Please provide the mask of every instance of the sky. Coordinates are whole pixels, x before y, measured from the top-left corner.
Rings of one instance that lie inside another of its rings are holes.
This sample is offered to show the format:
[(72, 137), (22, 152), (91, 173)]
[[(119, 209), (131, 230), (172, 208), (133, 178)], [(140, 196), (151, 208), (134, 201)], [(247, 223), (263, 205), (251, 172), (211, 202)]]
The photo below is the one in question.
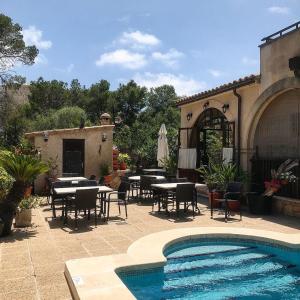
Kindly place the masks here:
[(262, 38), (300, 20), (300, 0), (279, 1), (257, 0), (104, 0), (0, 0), (0, 12), (9, 16), (23, 27), (23, 35), (26, 45), (36, 45), (39, 50), (39, 54), (33, 66), (17, 66), (13, 71), (26, 77), (27, 81), (37, 80), (40, 76), (47, 80), (57, 79), (70, 83), (75, 77), (83, 85), (89, 86), (102, 79), (109, 80), (112, 90), (132, 79), (149, 88), (171, 83), (179, 96), (194, 94), (251, 74), (259, 74), (259, 45)]

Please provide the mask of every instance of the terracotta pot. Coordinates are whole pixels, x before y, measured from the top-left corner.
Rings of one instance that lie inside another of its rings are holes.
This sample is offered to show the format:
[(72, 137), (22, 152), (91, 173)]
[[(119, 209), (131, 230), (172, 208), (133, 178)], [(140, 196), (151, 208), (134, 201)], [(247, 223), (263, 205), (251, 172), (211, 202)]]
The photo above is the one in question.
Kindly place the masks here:
[(15, 218), (15, 223), (16, 227), (26, 227), (31, 226), (31, 224), (32, 214), (31, 209), (22, 209), (24, 210), (17, 211)]
[(233, 202), (229, 201), (228, 203), (228, 207), (230, 211), (239, 211), (240, 209), (240, 203), (239, 201), (235, 201)]
[(32, 186), (30, 186), (26, 188), (24, 194), (24, 198), (29, 198), (31, 196), (32, 192)]
[(126, 170), (127, 166), (125, 162), (121, 162), (120, 165), (120, 170)]
[(217, 201), (214, 200), (217, 199), (222, 199), (223, 197), (223, 192), (216, 191), (212, 192), (209, 192), (209, 200), (210, 206), (212, 202), (212, 207), (214, 208), (218, 208), (220, 207), (220, 203)]

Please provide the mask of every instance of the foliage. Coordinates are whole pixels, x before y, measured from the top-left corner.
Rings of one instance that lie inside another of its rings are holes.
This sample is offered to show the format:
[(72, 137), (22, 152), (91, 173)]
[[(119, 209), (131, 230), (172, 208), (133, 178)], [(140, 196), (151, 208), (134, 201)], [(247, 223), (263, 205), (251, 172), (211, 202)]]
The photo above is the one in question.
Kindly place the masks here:
[(25, 184), (31, 184), (33, 180), (35, 180), (38, 175), (44, 173), (48, 171), (48, 166), (37, 158), (33, 156), (29, 155), (20, 154), (16, 154), (9, 151), (2, 151), (0, 154), (0, 164), (5, 170), (9, 175), (13, 177), (15, 181), (21, 182)]
[(168, 157), (170, 158), (163, 158), (161, 162), (168, 175), (176, 175), (177, 167), (177, 157), (174, 155), (170, 156)]
[(32, 65), (38, 53), (37, 47), (33, 46), (26, 46), (23, 37), (22, 32), (22, 28), (18, 23), (13, 23), (12, 19), (7, 16), (0, 14), (0, 77), (1, 85), (13, 79), (13, 76), (11, 75), (9, 70), (18, 63), (21, 63), (27, 65)]
[(118, 160), (119, 163), (126, 163), (124, 164), (129, 165), (131, 161), (130, 156), (128, 154), (124, 153), (119, 153)]
[(8, 192), (11, 188), (13, 183), (13, 178), (7, 173), (3, 167), (0, 167), (0, 201), (4, 199)]
[(223, 146), (222, 137), (220, 136), (220, 132), (213, 130), (208, 130), (206, 131), (207, 137), (207, 154), (210, 160), (211, 160), (215, 163), (221, 163), (222, 161), (222, 152)]
[(224, 191), (226, 190), (229, 183), (231, 182), (238, 181), (246, 183), (249, 177), (248, 177), (247, 173), (243, 171), (238, 169), (236, 165), (232, 163), (215, 163), (210, 158), (208, 166), (202, 166), (197, 170), (201, 175), (210, 190), (217, 189)]
[(41, 199), (39, 197), (35, 196), (31, 196), (29, 197), (23, 198), (20, 202), (18, 206), (18, 209), (21, 211), (27, 209), (33, 209), (39, 207), (41, 203)]
[(100, 166), (100, 177), (102, 177), (106, 176), (110, 174), (110, 169), (108, 164), (106, 163), (102, 163)]

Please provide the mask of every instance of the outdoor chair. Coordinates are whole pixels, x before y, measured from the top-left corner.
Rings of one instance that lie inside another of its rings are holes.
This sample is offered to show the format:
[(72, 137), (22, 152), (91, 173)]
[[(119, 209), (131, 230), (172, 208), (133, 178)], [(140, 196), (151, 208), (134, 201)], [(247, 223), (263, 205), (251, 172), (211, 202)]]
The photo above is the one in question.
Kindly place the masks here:
[(195, 210), (197, 207), (195, 184), (191, 183), (181, 183), (177, 185), (176, 190), (175, 197), (176, 211), (177, 217), (179, 216), (180, 204), (184, 204), (184, 211), (186, 212), (190, 205), (192, 207), (193, 217), (195, 216)]
[(139, 196), (142, 197), (148, 198), (152, 198), (152, 189), (151, 184), (155, 183), (155, 180), (156, 178), (150, 175), (141, 175), (140, 180), (140, 191)]
[[(103, 208), (103, 211), (106, 212), (106, 218), (107, 222), (109, 220), (110, 210), (110, 204), (114, 202), (118, 204), (119, 215), (120, 213), (121, 215), (121, 210), (120, 205), (123, 204), (125, 208), (125, 214), (126, 218), (128, 217), (127, 212), (127, 205), (130, 188), (130, 184), (129, 183), (125, 181), (121, 181), (121, 182), (117, 191), (111, 192), (109, 193), (107, 198), (102, 200), (104, 201), (101, 204)], [(114, 195), (118, 196), (117, 197), (113, 198)]]
[[(226, 191), (223, 198), (221, 199), (214, 199), (214, 201), (216, 201), (220, 203), (220, 208), (219, 206), (218, 210), (224, 210), (225, 214), (225, 222), (229, 221), (228, 220), (228, 216), (235, 211), (239, 210), (240, 216), (240, 220), (242, 220), (241, 200), (243, 193), (242, 194), (243, 188), (243, 184), (240, 182), (230, 182), (227, 187)], [(211, 218), (213, 218), (213, 212), (214, 210), (212, 206), (211, 207)], [(233, 210), (231, 207), (235, 205), (237, 210)]]
[(181, 183), (188, 182), (188, 179), (185, 177), (181, 178), (170, 178), (169, 181), (171, 183)]
[[(164, 199), (168, 199), (169, 197), (169, 191), (163, 192), (160, 190), (156, 189), (152, 187), (151, 186), (151, 190), (153, 199), (152, 207), (152, 211), (154, 211), (154, 207), (157, 203), (158, 207), (158, 211), (160, 211), (161, 207), (162, 200)], [(152, 184), (168, 183), (166, 182), (168, 182), (166, 178), (162, 179), (158, 179), (154, 178), (152, 182)]]
[(75, 229), (78, 229), (78, 215), (80, 211), (89, 212), (87, 213), (88, 217), (88, 220), (90, 220), (90, 212), (93, 208), (94, 210), (95, 226), (97, 226), (97, 200), (98, 188), (90, 188), (92, 189), (78, 190), (77, 190), (74, 199), (73, 197), (68, 199), (65, 208), (65, 223), (66, 223), (68, 215), (69, 212), (74, 211), (75, 215)]
[(56, 205), (60, 205), (61, 206), (62, 214), (63, 215), (64, 208), (64, 204), (65, 200), (62, 196), (55, 193), (55, 188), (60, 188), (71, 187), (71, 181), (54, 181), (56, 182), (52, 182), (50, 193), (50, 205), (52, 209), (52, 212), (53, 218), (56, 218)]

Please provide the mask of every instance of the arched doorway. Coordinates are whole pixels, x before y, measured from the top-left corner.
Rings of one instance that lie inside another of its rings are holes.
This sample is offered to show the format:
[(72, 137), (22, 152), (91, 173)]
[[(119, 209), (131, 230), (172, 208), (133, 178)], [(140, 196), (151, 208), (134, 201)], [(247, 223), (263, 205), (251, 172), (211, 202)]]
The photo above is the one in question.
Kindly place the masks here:
[(223, 148), (232, 149), (232, 159), (234, 159), (234, 138), (235, 136), (234, 127), (235, 129), (234, 122), (229, 122), (226, 117), (222, 112), (215, 108), (209, 108), (201, 113), (194, 125), (192, 130), (189, 147), (197, 149), (197, 167), (203, 165), (207, 165), (210, 157), (216, 160), (222, 161), (223, 157)]
[[(252, 160), (252, 175), (253, 181), (262, 183), (271, 178), (271, 169), (277, 169), (281, 163), (288, 159), (300, 159), (300, 89), (293, 89), (280, 94), (270, 102), (261, 115), (255, 130), (253, 144), (255, 151), (255, 156)], [(289, 197), (300, 198), (300, 184), (299, 180), (300, 174), (300, 169), (299, 167), (292, 170), (298, 178), (296, 183), (287, 185), (281, 190), (280, 195)]]

